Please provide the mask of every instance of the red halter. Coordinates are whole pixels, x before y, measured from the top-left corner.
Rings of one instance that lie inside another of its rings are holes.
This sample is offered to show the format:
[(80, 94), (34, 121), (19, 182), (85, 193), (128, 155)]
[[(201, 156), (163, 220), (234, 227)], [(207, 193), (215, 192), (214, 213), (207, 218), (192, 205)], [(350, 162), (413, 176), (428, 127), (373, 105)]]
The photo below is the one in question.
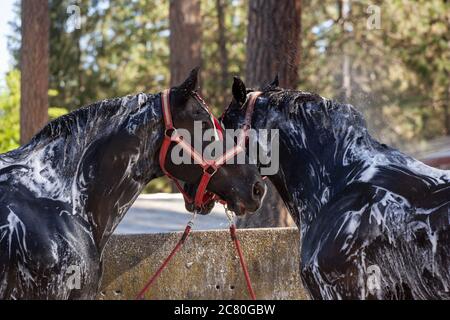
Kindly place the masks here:
[(247, 134), (248, 130), (251, 128), (251, 123), (255, 104), (257, 99), (262, 93), (261, 91), (257, 91), (250, 93), (249, 97), (243, 105), (242, 108), (247, 104), (247, 106), (244, 121), (243, 129)]
[[(250, 93), (248, 98), (246, 100), (242, 106), (242, 110), (247, 104), (247, 106), (244, 119), (244, 123), (242, 127), (243, 132), (243, 136), (248, 139), (248, 132), (251, 128), (251, 125), (254, 108), (257, 99), (263, 92), (259, 91), (255, 91), (251, 93)], [(229, 106), (224, 112), (220, 118), (220, 119), (224, 119), (223, 118), (228, 111)], [(246, 145), (242, 145), (243, 148)], [(240, 141), (241, 143), (244, 141)]]
[[(197, 152), (192, 146), (184, 141), (183, 138), (177, 131), (173, 124), (170, 108), (170, 89), (166, 89), (161, 95), (162, 103), (163, 116), (165, 124), (165, 129), (164, 138), (159, 157), (160, 166), (166, 176), (172, 179), (187, 203), (193, 203), (197, 209), (202, 208), (211, 201), (218, 201), (225, 202), (216, 195), (206, 190), (212, 177), (224, 163), (244, 150), (245, 139), (239, 138), (238, 145), (229, 150), (223, 155), (213, 160), (204, 159), (201, 153)], [(203, 174), (200, 180), (195, 197), (193, 200), (184, 190), (179, 181), (168, 172), (165, 168), (165, 162), (169, 148), (172, 143), (177, 143), (194, 161), (194, 163), (199, 164), (203, 170)], [(213, 122), (220, 140), (223, 140), (223, 130), (219, 122), (211, 113), (206, 104), (200, 96), (195, 93), (195, 97), (199, 100), (211, 116)]]
[[(192, 199), (186, 194), (176, 178), (170, 175), (165, 168), (165, 161), (170, 144), (174, 142), (178, 144), (195, 159), (199, 162), (202, 167), (204, 172), (195, 197), (195, 203), (196, 207), (200, 207), (209, 201), (218, 199), (217, 196), (207, 191), (206, 188), (213, 174), (228, 160), (244, 150), (246, 137), (251, 126), (251, 120), (257, 97), (262, 93), (256, 92), (250, 95), (246, 112), (245, 121), (242, 134), (238, 137), (238, 144), (219, 158), (213, 161), (206, 161), (196, 152), (194, 148), (183, 141), (173, 126), (171, 115), (169, 98), (170, 90), (165, 90), (162, 94), (162, 104), (165, 126), (165, 135), (159, 158), (161, 168), (167, 176), (173, 180), (184, 197), (186, 201), (192, 203)], [(142, 299), (146, 292), (184, 243), (191, 231), (193, 219), (188, 224), (181, 238), (175, 247), (150, 279), (136, 297), (136, 299)], [(245, 263), (240, 243), (236, 234), (236, 228), (232, 219), (228, 214), (229, 211), (226, 209), (227, 215), (230, 221), (230, 233), (240, 260), (241, 266), (243, 270), (248, 290), (251, 298), (256, 301), (256, 297), (252, 287), (247, 267)], [(223, 138), (222, 128), (216, 118), (211, 115), (215, 125), (219, 130), (219, 136), (222, 141)], [(209, 112), (211, 114), (203, 100), (197, 94), (196, 96)], [(208, 170), (214, 170), (209, 173)]]

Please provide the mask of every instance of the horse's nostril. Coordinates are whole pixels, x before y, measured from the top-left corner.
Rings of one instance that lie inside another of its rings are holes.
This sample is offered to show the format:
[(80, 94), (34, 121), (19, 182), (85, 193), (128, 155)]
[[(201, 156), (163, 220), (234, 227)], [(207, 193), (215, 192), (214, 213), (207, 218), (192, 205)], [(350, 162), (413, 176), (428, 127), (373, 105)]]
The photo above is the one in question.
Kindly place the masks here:
[(253, 187), (253, 192), (254, 196), (255, 196), (259, 199), (264, 195), (264, 191), (265, 191), (264, 187), (259, 181), (255, 183)]

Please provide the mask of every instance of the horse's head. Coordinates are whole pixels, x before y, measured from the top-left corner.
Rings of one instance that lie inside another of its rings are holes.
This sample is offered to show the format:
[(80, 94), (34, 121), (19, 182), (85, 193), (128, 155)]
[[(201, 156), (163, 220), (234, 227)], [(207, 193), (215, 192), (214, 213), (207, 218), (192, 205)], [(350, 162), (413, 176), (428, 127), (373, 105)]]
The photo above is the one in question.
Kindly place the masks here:
[[(306, 139), (305, 134), (312, 136), (316, 139), (320, 139), (323, 137), (314, 137), (319, 130), (323, 130), (323, 123), (328, 123), (327, 114), (327, 109), (323, 105), (325, 99), (315, 93), (279, 88), (278, 75), (272, 82), (266, 85), (261, 90), (250, 89), (246, 88), (245, 84), (237, 77), (234, 78), (232, 89), (233, 98), (223, 114), (221, 120), (225, 127), (233, 129), (241, 128), (246, 125), (257, 130), (265, 129), (269, 131), (273, 129), (280, 135), (283, 133), (295, 133), (291, 130), (297, 130), (300, 136)], [(268, 153), (273, 144), (268, 144), (266, 147)], [(251, 97), (254, 97), (253, 104), (249, 109)], [(257, 135), (258, 143), (261, 143), (260, 139), (260, 135)], [(300, 128), (294, 129), (293, 124)]]
[[(247, 125), (255, 129), (255, 125), (256, 118), (266, 121), (260, 117), (262, 116), (265, 118), (267, 109), (265, 108), (255, 108), (256, 105), (267, 104), (267, 99), (264, 98), (263, 92), (253, 89), (247, 88), (243, 81), (238, 77), (234, 77), (232, 88), (232, 100), (224, 112), (220, 119), (226, 128), (237, 129), (245, 127)], [(248, 110), (251, 95), (259, 92), (261, 95), (253, 103), (252, 110)], [(273, 88), (277, 88), (278, 84), (278, 76), (276, 79), (263, 90), (267, 90)], [(263, 112), (260, 111), (263, 109)]]
[[(174, 126), (178, 132), (183, 131), (190, 139), (189, 144), (198, 152), (208, 158), (207, 148), (211, 148), (215, 144), (222, 147), (217, 149), (226, 152), (228, 139), (234, 139), (223, 132), (223, 139), (218, 139), (218, 123), (214, 121), (213, 117), (203, 101), (196, 92), (197, 86), (197, 69), (194, 69), (186, 80), (180, 85), (170, 89), (170, 107)], [(211, 178), (207, 186), (207, 190), (215, 194), (228, 203), (229, 208), (239, 215), (249, 212), (254, 212), (260, 207), (265, 191), (265, 185), (255, 165), (245, 164), (238, 164), (236, 160), (220, 166)], [(177, 144), (172, 143), (168, 151), (164, 166), (168, 173), (174, 177), (186, 183), (185, 187), (188, 192), (195, 193), (205, 170), (189, 156), (183, 158), (181, 150)], [(213, 204), (209, 203), (202, 209), (203, 213), (211, 211)], [(193, 204), (186, 204), (187, 210), (194, 210)], [(221, 154), (215, 154), (212, 158), (217, 158)]]
[[(269, 130), (278, 128), (278, 122), (280, 122), (280, 116), (276, 111), (268, 107), (269, 100), (266, 93), (273, 91), (281, 91), (278, 87), (278, 76), (275, 80), (260, 91), (253, 89), (247, 89), (243, 81), (237, 77), (234, 77), (234, 81), (232, 87), (232, 93), (233, 97), (229, 105), (221, 117), (221, 121), (226, 128), (235, 130), (247, 127), (255, 130), (252, 137), (255, 138), (252, 142), (257, 143), (262, 147), (267, 154), (272, 154), (272, 143), (266, 143), (273, 139), (273, 133)], [(259, 131), (262, 129), (266, 130), (267, 136), (261, 135)], [(261, 165), (260, 158), (258, 158), (257, 163), (260, 168)], [(262, 141), (261, 136), (267, 139)]]

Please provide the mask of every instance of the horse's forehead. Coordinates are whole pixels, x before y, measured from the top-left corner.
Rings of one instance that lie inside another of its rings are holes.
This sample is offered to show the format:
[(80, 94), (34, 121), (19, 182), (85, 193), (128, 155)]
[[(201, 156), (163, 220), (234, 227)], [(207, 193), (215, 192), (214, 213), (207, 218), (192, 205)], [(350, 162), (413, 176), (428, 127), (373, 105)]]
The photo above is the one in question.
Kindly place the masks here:
[(191, 96), (189, 100), (187, 102), (185, 107), (188, 112), (190, 113), (201, 110), (201, 114), (204, 116), (204, 120), (210, 120), (212, 121), (213, 116), (206, 104), (201, 100), (197, 99), (195, 96)]
[(189, 100), (192, 104), (192, 107), (196, 108), (200, 108), (206, 111), (206, 113), (210, 114), (210, 112), (209, 108), (204, 100), (197, 94), (193, 94)]

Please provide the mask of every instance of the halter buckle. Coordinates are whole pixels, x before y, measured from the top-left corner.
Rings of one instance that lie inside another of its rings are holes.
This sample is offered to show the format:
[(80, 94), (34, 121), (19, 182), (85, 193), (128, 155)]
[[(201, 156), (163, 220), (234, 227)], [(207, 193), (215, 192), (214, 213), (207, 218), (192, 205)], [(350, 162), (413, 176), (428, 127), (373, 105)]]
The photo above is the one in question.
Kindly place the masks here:
[(203, 169), (204, 173), (204, 174), (208, 174), (209, 176), (213, 176), (218, 170), (218, 168), (214, 166), (210, 165), (209, 166)]
[(166, 136), (170, 138), (175, 134), (177, 133), (177, 129), (175, 128), (167, 128), (164, 133), (165, 135)]

